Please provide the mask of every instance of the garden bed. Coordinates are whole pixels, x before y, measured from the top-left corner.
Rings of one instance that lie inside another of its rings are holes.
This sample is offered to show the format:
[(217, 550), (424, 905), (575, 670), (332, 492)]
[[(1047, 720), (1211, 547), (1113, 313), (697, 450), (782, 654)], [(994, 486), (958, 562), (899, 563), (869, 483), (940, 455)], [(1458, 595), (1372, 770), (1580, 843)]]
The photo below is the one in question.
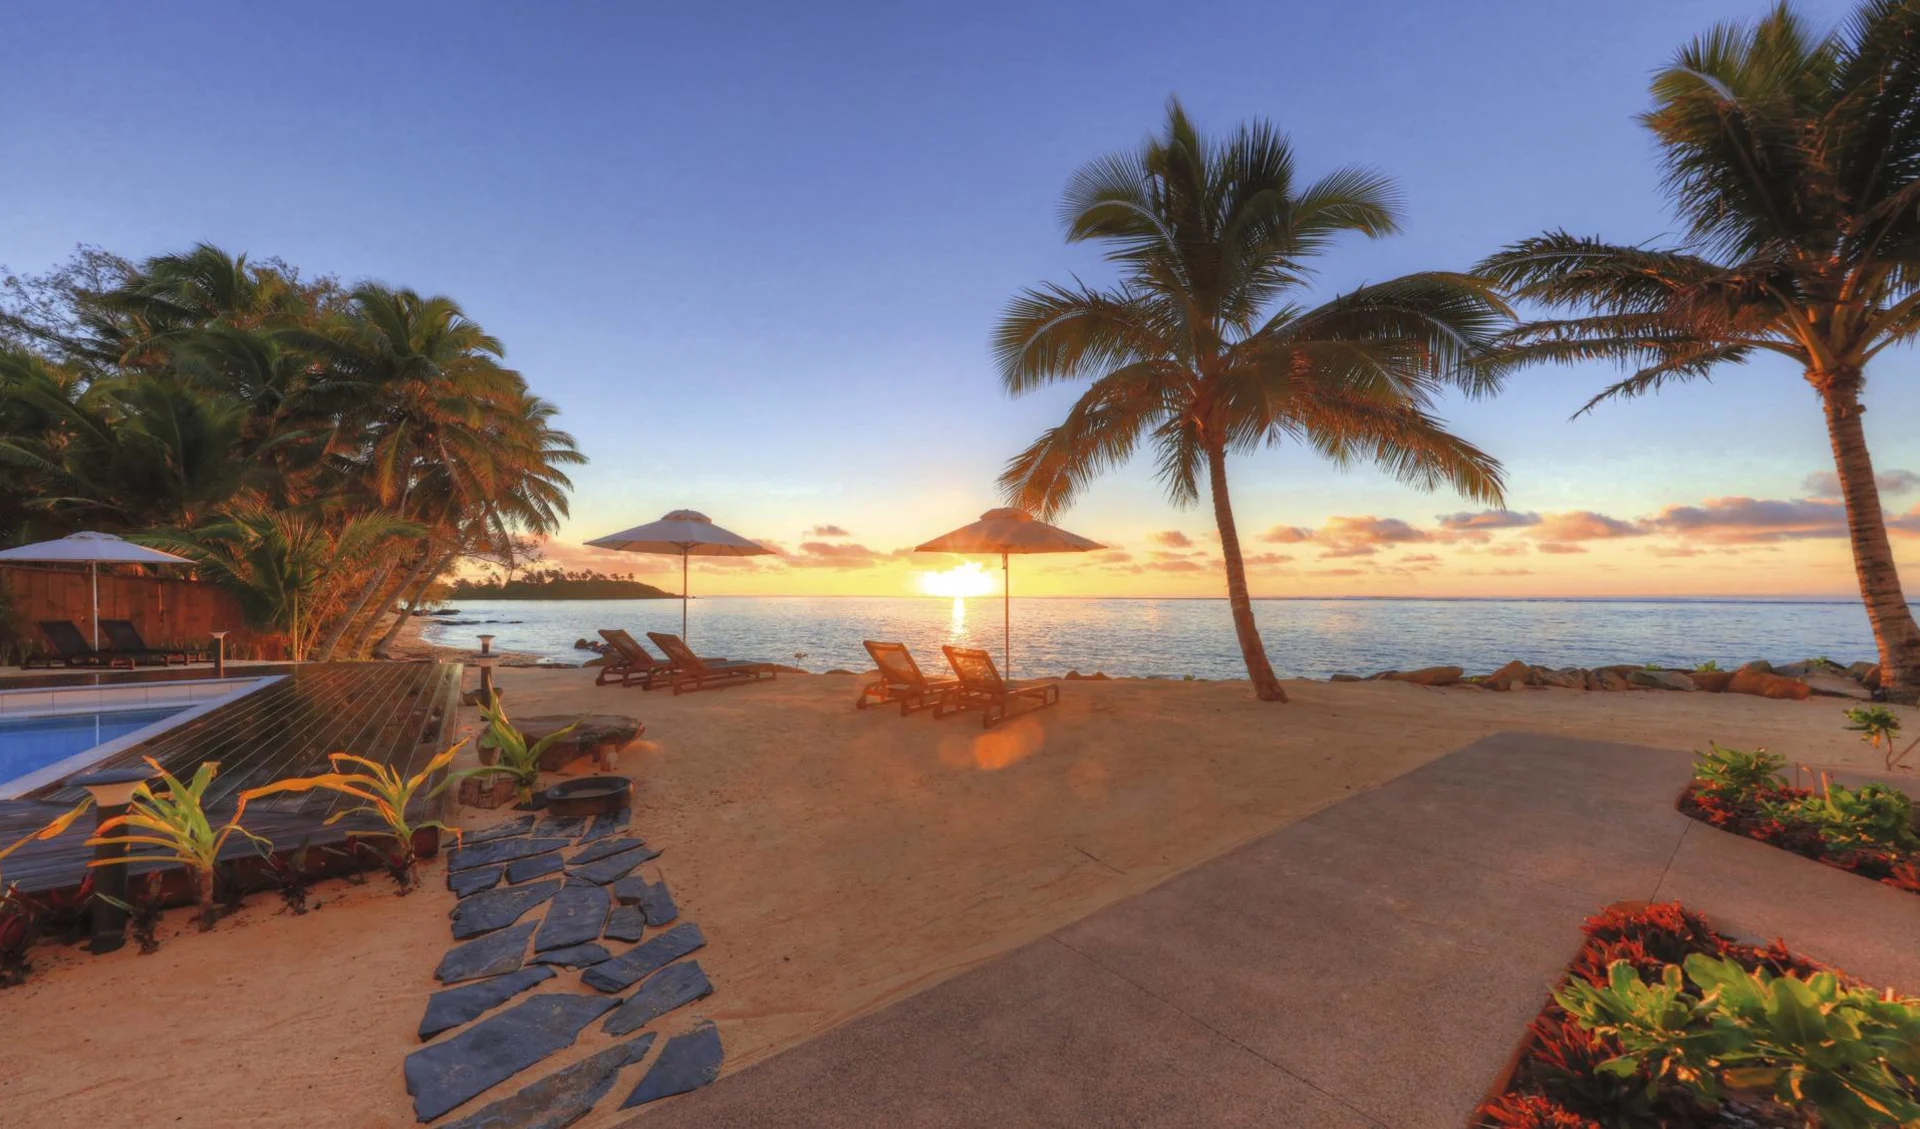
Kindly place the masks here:
[(1780, 774), (1785, 759), (1765, 752), (1748, 753), (1714, 746), (1696, 760), (1695, 777), (1678, 799), (1678, 810), (1696, 820), (1913, 893), (1920, 893), (1920, 834), (1916, 834), (1911, 799), (1887, 785), (1871, 783), (1852, 790), (1836, 784), (1824, 774), (1815, 779), (1816, 787), (1797, 787)]
[(1779, 940), (1763, 946), (1729, 937), (1676, 903), (1618, 903), (1585, 921), (1586, 942), (1473, 1118), (1476, 1129), (1658, 1129), (1833, 1127), (1910, 1124), (1920, 1116), (1920, 1000), (1896, 998), (1790, 951)]

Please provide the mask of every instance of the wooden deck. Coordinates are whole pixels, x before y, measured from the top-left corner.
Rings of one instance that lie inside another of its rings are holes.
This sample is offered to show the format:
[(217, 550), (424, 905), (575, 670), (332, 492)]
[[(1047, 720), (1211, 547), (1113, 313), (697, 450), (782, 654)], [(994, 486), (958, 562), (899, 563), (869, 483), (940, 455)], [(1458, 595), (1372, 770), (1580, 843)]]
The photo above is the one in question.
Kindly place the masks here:
[[(232, 812), (239, 792), (291, 776), (312, 775), (329, 770), (327, 754), (345, 750), (412, 775), (446, 747), (457, 709), (460, 667), (453, 664), (381, 662), (301, 665), (281, 680), (110, 757), (98, 767), (137, 763), (150, 756), (179, 778), (186, 779), (206, 760), (220, 764), (206, 803), (211, 812)], [(284, 849), (335, 842), (376, 823), (357, 816), (329, 827), (323, 821), (333, 813), (359, 806), (351, 797), (320, 791), (267, 798), (249, 805), (244, 825)], [(0, 863), (6, 880), (29, 892), (78, 884), (92, 851), (83, 844), (94, 822), (89, 816), (56, 840), (26, 845)], [(17, 801), (0, 802), (0, 845), (18, 840), (85, 797), (84, 790), (51, 785)], [(228, 843), (227, 856), (236, 857), (258, 849), (237, 836)]]

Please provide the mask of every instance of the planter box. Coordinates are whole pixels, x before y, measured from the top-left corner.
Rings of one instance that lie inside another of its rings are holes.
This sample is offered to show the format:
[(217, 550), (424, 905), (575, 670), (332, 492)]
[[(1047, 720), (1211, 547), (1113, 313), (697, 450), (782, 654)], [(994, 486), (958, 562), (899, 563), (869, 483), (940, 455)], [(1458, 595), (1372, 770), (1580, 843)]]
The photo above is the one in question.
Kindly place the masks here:
[(491, 778), (469, 777), (461, 779), (458, 792), (458, 801), (461, 806), (483, 809), (493, 809), (511, 803), (515, 796), (515, 786), (512, 778), (505, 776), (496, 776)]

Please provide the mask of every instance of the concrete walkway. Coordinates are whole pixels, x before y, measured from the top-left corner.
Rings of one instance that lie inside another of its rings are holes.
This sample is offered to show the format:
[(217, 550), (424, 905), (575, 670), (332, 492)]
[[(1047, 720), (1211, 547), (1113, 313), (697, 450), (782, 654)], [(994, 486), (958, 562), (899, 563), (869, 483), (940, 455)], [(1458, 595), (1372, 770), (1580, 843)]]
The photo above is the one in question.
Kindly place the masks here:
[(1796, 949), (1874, 982), (1920, 991), (1920, 898), (1688, 820), (1672, 806), (1690, 773), (1687, 754), (1524, 734), (1499, 734), (1302, 820), (966, 973), (639, 1117), (633, 1126), (1150, 1126), (1461, 1127), (1579, 945), (1579, 921), (1615, 899), (1679, 899), (1730, 932), (1784, 938)]

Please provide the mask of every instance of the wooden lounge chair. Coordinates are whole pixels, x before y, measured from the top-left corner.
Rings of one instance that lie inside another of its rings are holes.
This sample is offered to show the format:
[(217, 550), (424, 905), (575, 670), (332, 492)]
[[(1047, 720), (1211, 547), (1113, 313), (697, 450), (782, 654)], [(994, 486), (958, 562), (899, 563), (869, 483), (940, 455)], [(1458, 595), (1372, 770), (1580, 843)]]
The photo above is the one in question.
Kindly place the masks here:
[(676, 695), (685, 692), (777, 677), (778, 669), (775, 664), (764, 662), (707, 660), (698, 656), (677, 636), (649, 631), (648, 636), (667, 657), (674, 669), (666, 678)]
[(1034, 703), (1026, 712), (1051, 706), (1059, 702), (1058, 685), (1053, 683), (1014, 684), (1003, 679), (986, 650), (942, 646), (943, 650), (957, 677), (958, 687), (947, 695), (935, 706), (935, 718), (941, 718), (945, 712), (976, 708), (980, 709), (983, 729), (1013, 716), (1016, 703)]
[(22, 663), (23, 670), (36, 666), (90, 666), (133, 667), (134, 659), (112, 650), (96, 650), (88, 642), (86, 638), (70, 620), (55, 621), (39, 621), (37, 626), (52, 649), (49, 653), (34, 654)]
[(902, 717), (915, 711), (937, 705), (960, 684), (956, 679), (928, 679), (920, 669), (907, 647), (901, 643), (868, 641), (863, 644), (877, 665), (880, 677), (863, 688), (855, 704), (860, 709), (898, 701)]
[[(599, 633), (612, 649), (606, 656), (596, 680), (596, 685), (616, 684), (623, 686), (639, 685), (644, 689), (653, 689), (656, 681), (663, 686), (675, 668), (672, 663), (656, 658), (623, 629), (599, 629)], [(726, 662), (724, 658), (705, 658), (706, 663)]]
[(176, 662), (185, 665), (195, 661), (207, 661), (203, 656), (183, 648), (152, 648), (147, 645), (132, 621), (116, 619), (102, 619), (100, 625), (116, 653), (131, 657), (135, 663), (157, 663), (161, 665), (171, 665)]

